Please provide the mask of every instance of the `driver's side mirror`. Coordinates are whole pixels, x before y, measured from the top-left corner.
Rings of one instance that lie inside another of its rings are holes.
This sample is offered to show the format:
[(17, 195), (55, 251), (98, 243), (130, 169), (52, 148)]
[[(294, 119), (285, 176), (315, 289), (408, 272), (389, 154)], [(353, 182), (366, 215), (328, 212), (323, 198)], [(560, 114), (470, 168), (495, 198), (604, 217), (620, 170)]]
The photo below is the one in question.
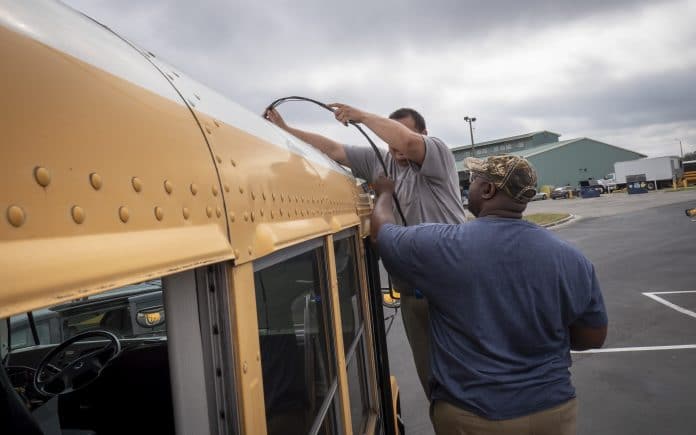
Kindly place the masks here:
[(165, 323), (165, 314), (164, 307), (158, 307), (145, 309), (138, 311), (136, 317), (136, 321), (138, 325), (144, 328), (153, 328), (157, 326), (161, 325)]
[(400, 294), (392, 288), (391, 291), (387, 290), (382, 292), (382, 302), (385, 307), (390, 308), (400, 308)]

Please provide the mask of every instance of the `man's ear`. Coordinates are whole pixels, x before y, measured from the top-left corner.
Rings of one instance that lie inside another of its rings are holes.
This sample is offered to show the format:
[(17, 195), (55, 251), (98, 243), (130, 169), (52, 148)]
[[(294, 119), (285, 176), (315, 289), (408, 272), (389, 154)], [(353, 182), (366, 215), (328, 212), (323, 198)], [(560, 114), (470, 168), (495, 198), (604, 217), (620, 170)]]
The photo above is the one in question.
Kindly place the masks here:
[(496, 194), (497, 193), (497, 189), (494, 183), (487, 181), (486, 181), (484, 185), (481, 188), (481, 197), (484, 199), (489, 200), (493, 198)]
[(421, 134), (427, 136), (428, 134), (428, 133), (427, 129), (423, 129), (421, 132)]

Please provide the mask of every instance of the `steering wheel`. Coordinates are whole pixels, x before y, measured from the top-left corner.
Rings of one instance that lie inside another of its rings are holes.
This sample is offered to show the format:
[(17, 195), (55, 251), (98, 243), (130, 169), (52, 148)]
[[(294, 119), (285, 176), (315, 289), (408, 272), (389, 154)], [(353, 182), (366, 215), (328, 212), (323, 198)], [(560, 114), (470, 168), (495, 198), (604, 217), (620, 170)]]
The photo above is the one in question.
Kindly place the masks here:
[[(90, 330), (76, 335), (64, 341), (45, 355), (39, 364), (34, 374), (34, 386), (37, 391), (47, 396), (66, 394), (85, 387), (99, 376), (106, 365), (120, 353), (121, 347), (119, 340), (113, 333), (105, 330)], [(98, 349), (79, 356), (64, 367), (59, 369), (51, 362), (56, 356), (60, 354), (67, 348), (73, 344), (91, 337), (99, 337), (108, 339), (109, 343)], [(50, 368), (50, 373), (45, 369)], [(47, 372), (45, 377), (43, 371)]]

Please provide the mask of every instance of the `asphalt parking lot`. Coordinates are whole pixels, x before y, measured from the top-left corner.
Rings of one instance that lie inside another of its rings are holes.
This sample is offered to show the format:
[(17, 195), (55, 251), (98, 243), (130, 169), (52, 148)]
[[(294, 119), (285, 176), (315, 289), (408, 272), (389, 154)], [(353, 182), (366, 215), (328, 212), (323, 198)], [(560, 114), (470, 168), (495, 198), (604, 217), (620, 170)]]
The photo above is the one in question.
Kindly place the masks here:
[[(684, 208), (696, 207), (696, 190), (676, 192), (659, 191), (641, 195), (613, 194), (598, 198), (536, 201), (530, 204), (527, 213), (566, 212), (576, 215), (578, 219), (551, 229), (560, 237), (578, 246), (594, 263), (600, 279), (610, 319), (609, 335), (602, 352), (574, 353), (571, 371), (580, 406), (577, 434), (629, 434), (648, 435), (661, 434), (690, 435), (696, 432), (696, 289), (696, 223), (684, 214)], [(400, 318), (396, 318), (388, 337), (391, 370), (400, 384), (403, 416), (408, 434), (433, 434), (428, 415), (428, 403), (420, 388)]]
[(631, 195), (624, 193), (604, 194), (599, 197), (583, 199), (579, 198), (551, 200), (551, 199), (535, 201), (530, 203), (527, 208), (527, 213), (567, 212), (580, 217), (599, 217), (627, 213), (691, 200), (696, 198), (696, 190), (686, 190), (673, 192), (668, 190), (660, 190), (642, 194)]

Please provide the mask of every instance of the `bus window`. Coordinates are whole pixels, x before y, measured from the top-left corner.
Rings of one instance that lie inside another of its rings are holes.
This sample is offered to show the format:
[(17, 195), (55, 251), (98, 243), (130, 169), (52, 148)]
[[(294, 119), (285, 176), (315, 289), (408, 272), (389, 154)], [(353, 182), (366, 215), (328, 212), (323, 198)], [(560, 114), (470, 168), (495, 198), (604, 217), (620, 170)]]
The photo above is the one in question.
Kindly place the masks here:
[(339, 433), (337, 414), (337, 380), (335, 350), (333, 346), (329, 298), (324, 247), (313, 244), (308, 248), (290, 248), (293, 252), (291, 257), (284, 255), (283, 260), (255, 272), (255, 286), (259, 324), (261, 358), (268, 434), (306, 434), (319, 425), (321, 434)]
[[(174, 424), (169, 373), (168, 342), (164, 321), (162, 282), (158, 280), (127, 286), (63, 303), (32, 312), (38, 338), (36, 343), (27, 314), (12, 316), (9, 323), (11, 351), (7, 357), (6, 368), (13, 385), (30, 411), (44, 407), (48, 396), (55, 395), (71, 399), (62, 400), (56, 412), (62, 426), (67, 428), (88, 427), (98, 433), (111, 434), (124, 433), (129, 429), (132, 421), (139, 421), (141, 431), (153, 433), (174, 433)], [(93, 364), (101, 370), (80, 372), (75, 361), (93, 355), (96, 362), (88, 359), (83, 365)], [(139, 312), (149, 313), (149, 323), (135, 321)], [(67, 340), (73, 339), (79, 334), (89, 334), (71, 344)], [(57, 353), (53, 353), (62, 342), (65, 348)], [(48, 404), (42, 413), (52, 413), (51, 409)], [(117, 419), (107, 418), (114, 415), (125, 417)]]
[(347, 376), (350, 400), (351, 418), (354, 434), (364, 433), (365, 427), (369, 413), (369, 402), (367, 386), (368, 381), (366, 368), (364, 346), (364, 319), (359, 287), (358, 269), (357, 271), (355, 236), (349, 236), (335, 240), (334, 245), (342, 327), (347, 368)]
[(26, 313), (11, 317), (11, 328), (12, 334), (10, 342), (13, 350), (37, 344), (58, 344), (80, 333), (97, 329), (106, 330), (121, 338), (160, 337), (166, 336), (166, 328), (163, 309), (161, 280), (157, 279), (142, 283), (119, 288), (75, 300), (48, 308), (32, 311), (40, 343), (35, 344)]

